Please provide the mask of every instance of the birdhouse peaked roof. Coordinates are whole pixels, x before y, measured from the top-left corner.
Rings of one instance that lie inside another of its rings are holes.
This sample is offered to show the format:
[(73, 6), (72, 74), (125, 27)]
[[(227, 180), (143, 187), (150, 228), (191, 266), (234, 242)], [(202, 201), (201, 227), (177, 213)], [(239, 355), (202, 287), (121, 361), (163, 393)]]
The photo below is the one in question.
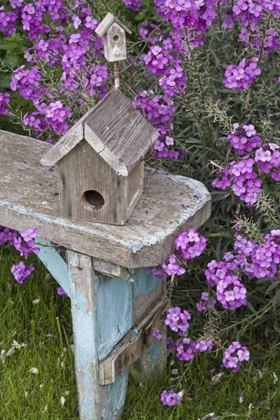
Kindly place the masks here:
[(98, 37), (103, 37), (104, 35), (108, 30), (114, 22), (116, 23), (128, 33), (130, 34), (132, 33), (129, 28), (128, 28), (117, 18), (111, 13), (109, 12), (101, 22), (95, 30), (95, 32), (100, 36)]
[(41, 160), (41, 164), (48, 166), (52, 166), (65, 156), (83, 139), (87, 141), (91, 146), (109, 165), (113, 169), (120, 175), (127, 176), (139, 160), (144, 157), (158, 136), (158, 132), (141, 114), (138, 110), (134, 109), (129, 99), (118, 89), (114, 89), (95, 107), (90, 111), (69, 130), (60, 140)]

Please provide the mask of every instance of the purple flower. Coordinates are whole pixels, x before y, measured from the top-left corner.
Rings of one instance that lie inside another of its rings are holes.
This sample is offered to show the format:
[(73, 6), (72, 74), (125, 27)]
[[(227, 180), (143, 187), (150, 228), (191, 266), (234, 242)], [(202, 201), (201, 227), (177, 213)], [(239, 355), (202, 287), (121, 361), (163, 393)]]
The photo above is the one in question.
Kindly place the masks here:
[(253, 83), (257, 76), (261, 74), (261, 70), (257, 66), (258, 61), (259, 61), (258, 57), (253, 57), (247, 61), (244, 57), (239, 65), (235, 67), (232, 63), (227, 67), (223, 81), (226, 87), (235, 89), (238, 91), (246, 88)]
[(177, 256), (174, 254), (173, 254), (169, 256), (168, 260), (162, 263), (162, 267), (165, 272), (166, 273), (171, 276), (177, 274), (177, 275), (181, 275), (185, 273), (185, 268), (180, 265)]
[(201, 235), (194, 229), (190, 228), (187, 232), (183, 232), (178, 235), (175, 240), (175, 245), (176, 249), (181, 251), (183, 258), (187, 259), (191, 259), (196, 257), (202, 254), (205, 249), (207, 244), (205, 237)]
[(57, 294), (60, 295), (64, 295), (68, 297), (69, 297), (69, 296), (62, 287), (58, 287), (57, 290)]
[(38, 227), (33, 229), (29, 229), (22, 233), (21, 232), (21, 237), (27, 242), (33, 240), (37, 235), (39, 231)]
[(178, 332), (179, 330), (182, 332), (186, 331), (188, 329), (189, 325), (188, 321), (192, 318), (189, 312), (185, 310), (182, 311), (179, 307), (173, 307), (175, 308), (170, 308), (168, 309), (166, 318), (165, 323), (167, 325), (174, 331)]
[(0, 114), (5, 115), (9, 113), (9, 110), (5, 107), (9, 104), (10, 100), (10, 94), (8, 93), (4, 93), (0, 92)]
[(152, 335), (156, 338), (160, 340), (162, 337), (162, 333), (161, 335), (160, 330), (156, 329), (157, 330), (152, 330)]
[(174, 392), (173, 390), (167, 390), (169, 391), (164, 390), (161, 394), (161, 402), (165, 405), (172, 406), (177, 405), (180, 400), (182, 397), (183, 396), (179, 394)]
[(176, 357), (181, 361), (188, 361), (194, 359), (197, 350), (195, 342), (188, 338), (182, 338), (176, 342), (176, 352), (177, 350)]
[(16, 281), (20, 284), (26, 283), (28, 280), (28, 278), (33, 271), (34, 271), (34, 267), (32, 264), (28, 266), (25, 266), (24, 262), (21, 261), (17, 264), (12, 266), (11, 271)]
[(241, 363), (241, 362), (246, 361), (248, 361), (250, 357), (250, 354), (247, 348), (248, 347), (242, 346), (239, 342), (235, 341), (228, 347), (228, 349), (224, 352), (223, 361), (223, 366), (231, 369), (235, 372), (236, 372), (240, 369)]

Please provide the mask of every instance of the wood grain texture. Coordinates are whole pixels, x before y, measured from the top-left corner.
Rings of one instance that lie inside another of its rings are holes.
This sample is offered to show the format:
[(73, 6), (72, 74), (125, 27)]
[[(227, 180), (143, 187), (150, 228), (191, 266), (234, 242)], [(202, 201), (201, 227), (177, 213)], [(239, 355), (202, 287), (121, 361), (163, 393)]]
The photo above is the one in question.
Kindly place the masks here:
[[(113, 89), (94, 109), (92, 113), (90, 113), (84, 123), (94, 134), (96, 141), (99, 140), (100, 148), (97, 152), (106, 159), (110, 159), (106, 162), (110, 165), (110, 160), (114, 160), (122, 162), (129, 172), (140, 159), (143, 159), (148, 150), (152, 147), (153, 143), (158, 136), (157, 130), (142, 116), (138, 110), (134, 109), (129, 99), (118, 89)], [(85, 137), (90, 143), (91, 141), (85, 132)], [(92, 142), (92, 147), (96, 147), (96, 143)]]
[(162, 299), (165, 294), (166, 290), (166, 284), (165, 280), (157, 279), (152, 273), (147, 273), (147, 269), (143, 268), (135, 273), (132, 277), (134, 281), (133, 284), (133, 317), (134, 323), (139, 322), (151, 309), (158, 301)]
[(148, 351), (147, 350), (156, 339), (152, 336), (152, 330), (161, 327), (160, 320), (162, 318), (163, 310), (167, 303), (165, 298), (161, 298), (151, 309), (133, 328), (114, 348), (108, 357), (99, 364), (100, 383), (104, 385), (115, 382), (118, 378), (129, 366), (140, 358), (145, 358)]
[[(114, 171), (91, 147), (84, 139), (80, 143), (58, 162), (60, 203), (61, 216), (70, 219), (85, 221), (106, 223), (122, 225), (126, 222), (130, 214), (128, 214), (127, 189), (127, 177), (119, 176)], [(88, 203), (85, 192), (94, 191), (103, 196), (104, 204), (96, 205), (96, 200), (89, 201)]]
[(145, 173), (143, 194), (127, 223), (123, 226), (116, 226), (86, 222), (78, 222), (61, 218), (59, 208), (58, 180), (56, 171), (50, 173), (47, 168), (41, 166), (39, 162), (41, 158), (52, 147), (39, 141), (0, 130), (0, 224), (23, 231), (29, 228), (38, 227), (40, 231), (40, 237), (58, 243), (67, 248), (129, 268), (146, 267), (157, 265), (163, 262), (174, 249), (174, 239), (178, 233), (190, 227), (197, 228), (204, 223), (210, 215), (211, 207), (211, 201), (210, 194), (202, 183), (191, 179), (146, 169)]

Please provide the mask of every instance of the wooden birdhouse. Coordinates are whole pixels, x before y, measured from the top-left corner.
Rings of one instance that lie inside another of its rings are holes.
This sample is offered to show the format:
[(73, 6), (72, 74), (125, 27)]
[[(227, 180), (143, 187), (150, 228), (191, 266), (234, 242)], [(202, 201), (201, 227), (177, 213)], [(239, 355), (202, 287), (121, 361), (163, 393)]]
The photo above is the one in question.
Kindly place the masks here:
[(110, 62), (125, 60), (127, 56), (126, 53), (126, 32), (131, 34), (131, 31), (112, 14), (108, 13), (96, 29), (95, 32), (100, 36), (98, 37), (103, 37), (104, 43), (104, 54), (106, 59)]
[(60, 140), (40, 161), (45, 166), (57, 165), (59, 180), (60, 208), (62, 217), (78, 220), (124, 225), (142, 195), (144, 172), (144, 157), (158, 136), (157, 132), (147, 120), (132, 105), (130, 100), (118, 89), (114, 89), (94, 108), (90, 111), (67, 132)]

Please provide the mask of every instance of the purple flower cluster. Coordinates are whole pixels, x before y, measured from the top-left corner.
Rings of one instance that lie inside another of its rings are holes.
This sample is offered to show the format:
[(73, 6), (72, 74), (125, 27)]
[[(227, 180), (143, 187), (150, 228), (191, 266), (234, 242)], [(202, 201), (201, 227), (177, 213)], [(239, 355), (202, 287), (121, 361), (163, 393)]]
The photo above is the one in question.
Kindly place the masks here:
[(239, 281), (239, 277), (234, 273), (237, 273), (239, 265), (235, 260), (231, 261), (222, 261), (218, 262), (214, 260), (207, 265), (205, 272), (207, 281), (210, 285), (216, 287), (216, 295), (217, 299), (221, 304), (224, 309), (234, 310), (241, 306), (246, 305), (246, 294), (247, 292), (245, 286)]
[(170, 97), (168, 98), (178, 95), (187, 93), (186, 92), (186, 76), (183, 72), (183, 71), (182, 67), (178, 64), (172, 67), (164, 76), (160, 78), (159, 83), (160, 87), (161, 86), (165, 93), (165, 97)]
[(189, 312), (185, 310), (182, 311), (179, 307), (175, 307), (173, 308), (169, 308), (167, 312), (167, 315), (165, 320), (165, 324), (171, 328), (169, 329), (171, 329), (176, 332), (181, 331), (179, 332), (184, 332), (188, 329), (189, 325), (188, 321), (192, 318)]
[(249, 22), (253, 24), (254, 23), (262, 19), (262, 16), (263, 8), (261, 4), (261, 1), (247, 0), (237, 0), (232, 8), (233, 14), (234, 19), (240, 21), (244, 27), (248, 26)]
[(238, 154), (242, 156), (248, 152), (250, 152), (256, 148), (261, 146), (261, 139), (259, 136), (255, 136), (256, 132), (255, 128), (252, 124), (240, 126), (238, 123), (233, 124), (233, 129), (231, 133), (228, 133), (228, 139)]
[(144, 116), (156, 127), (168, 127), (172, 121), (172, 117), (175, 111), (174, 101), (167, 99), (163, 96), (156, 96), (150, 99), (149, 98), (149, 93), (146, 91), (142, 91), (133, 101), (133, 106), (141, 109)]
[(10, 94), (8, 93), (1, 93), (0, 91), (0, 114), (5, 115), (9, 113), (9, 111), (6, 107), (8, 103), (9, 105), (10, 99)]
[(158, 12), (160, 17), (162, 17), (171, 22), (174, 27), (188, 26), (196, 20), (198, 19), (198, 11), (199, 7), (194, 0), (155, 0), (155, 3), (158, 8)]
[(257, 66), (258, 61), (259, 61), (258, 57), (253, 57), (247, 61), (244, 57), (238, 66), (231, 64), (227, 67), (223, 81), (223, 82), (227, 88), (233, 88), (239, 90), (246, 89), (249, 85), (253, 83), (257, 76), (261, 74), (261, 70)]
[(88, 94), (93, 96), (97, 96), (101, 99), (106, 95), (107, 91), (106, 87), (105, 87), (107, 79), (109, 75), (107, 66), (98, 64), (88, 67), (87, 72), (84, 76), (82, 80), (82, 85), (85, 87)]
[(165, 96), (159, 96), (159, 95), (149, 99), (149, 94), (147, 91), (143, 91), (135, 97), (132, 103), (135, 108), (139, 108), (142, 113), (158, 130), (159, 134), (159, 138), (154, 142), (154, 147), (157, 153), (153, 158), (159, 158), (166, 157), (177, 158), (179, 154), (177, 151), (174, 155), (174, 151), (169, 151), (169, 147), (174, 144), (173, 138), (169, 134), (169, 127), (171, 123), (175, 109), (174, 102), (169, 98)]
[(245, 157), (238, 162), (234, 161), (231, 161), (229, 169), (225, 169), (217, 172), (218, 178), (214, 179), (212, 185), (217, 188), (225, 189), (230, 186), (235, 194), (250, 207), (257, 202), (261, 189), (262, 185), (262, 181), (254, 171), (253, 169), (254, 163), (254, 159), (247, 157)]
[(217, 300), (211, 299), (210, 301), (209, 297), (209, 293), (207, 292), (203, 292), (199, 301), (199, 302), (196, 303), (196, 307), (199, 312), (201, 312), (207, 310), (213, 311), (216, 301)]
[(279, 146), (274, 143), (268, 143), (263, 145), (255, 152), (255, 162), (257, 162), (259, 170), (264, 173), (270, 174), (271, 178), (276, 181), (280, 181), (280, 155)]
[(31, 69), (26, 69), (24, 64), (14, 71), (14, 75), (12, 79), (10, 87), (13, 91), (17, 91), (26, 99), (31, 99), (35, 101), (39, 98), (41, 94), (45, 92), (45, 88), (42, 86), (40, 84), (42, 77), (38, 67), (34, 67)]
[(68, 131), (69, 127), (69, 125), (67, 121), (72, 115), (70, 108), (67, 106), (62, 106), (64, 105), (60, 101), (56, 101), (51, 103), (47, 106), (41, 107), (41, 111), (45, 114), (45, 119), (48, 124), (52, 127), (55, 132), (59, 134), (63, 134)]
[(13, 244), (15, 248), (19, 251), (21, 256), (25, 256), (26, 258), (29, 254), (33, 253), (37, 254), (40, 250), (41, 249), (35, 246), (35, 242), (34, 240), (40, 230), (37, 228), (34, 229), (29, 229), (21, 234), (21, 236), (14, 238)]
[(211, 352), (213, 348), (214, 344), (213, 340), (211, 338), (207, 337), (208, 338), (202, 338), (197, 341), (196, 346), (196, 350), (200, 352)]
[(185, 259), (192, 259), (202, 254), (207, 246), (206, 238), (198, 233), (195, 229), (190, 228), (188, 231), (180, 233), (175, 240), (175, 248), (181, 251), (182, 257)]
[(166, 405), (171, 406), (177, 405), (180, 400), (182, 397), (180, 394), (176, 393), (172, 390), (163, 390), (161, 394), (161, 400), (162, 404)]
[(176, 357), (181, 361), (188, 361), (194, 359), (197, 350), (196, 345), (196, 343), (189, 338), (182, 338), (175, 342), (176, 348)]
[(218, 283), (216, 289), (216, 293), (217, 299), (221, 304), (224, 309), (234, 310), (242, 306), (246, 305), (247, 302), (246, 297), (247, 292), (245, 286), (239, 281), (238, 276), (233, 274), (229, 275), (229, 273), (225, 278)]
[[(21, 255), (26, 257), (32, 253), (37, 254), (40, 250), (40, 248), (36, 247), (34, 240), (40, 230), (37, 228), (33, 229), (29, 229), (24, 232), (23, 231), (19, 237), (18, 232), (3, 226), (0, 226), (0, 245), (7, 243), (15, 247), (19, 251)], [(29, 275), (33, 272), (34, 268), (33, 265), (27, 266), (21, 261), (16, 265), (12, 265), (11, 271), (16, 281), (21, 284), (27, 281)]]
[(125, 5), (135, 11), (139, 11), (139, 10), (141, 6), (142, 0), (122, 0)]
[(277, 272), (277, 267), (280, 262), (280, 230), (273, 230), (266, 235), (264, 243), (255, 243), (252, 241), (242, 237), (240, 234), (236, 233), (234, 246), (239, 258), (236, 258), (237, 263), (239, 264), (243, 272), (250, 278), (255, 278), (274, 277)]
[(148, 53), (143, 57), (145, 64), (146, 65), (148, 70), (158, 76), (160, 76), (166, 73), (169, 67), (168, 65), (170, 60), (172, 60), (172, 56), (169, 52), (170, 46), (168, 42), (167, 44), (165, 39), (163, 47), (155, 46), (151, 46)]
[(216, 287), (216, 293), (217, 299), (225, 309), (233, 310), (243, 305), (246, 305), (246, 287), (239, 281), (239, 276), (242, 272), (251, 279), (255, 278), (260, 279), (265, 277), (269, 277), (273, 278), (276, 274), (280, 263), (280, 230), (273, 230), (265, 236), (263, 243), (256, 243), (251, 240), (244, 237), (237, 232), (235, 235), (234, 247), (236, 254), (230, 253), (225, 254), (223, 260), (219, 262), (214, 260), (208, 263), (205, 273), (207, 281), (211, 286)]
[(16, 281), (20, 284), (27, 282), (28, 278), (33, 271), (34, 271), (34, 267), (32, 264), (28, 266), (25, 266), (24, 262), (21, 261), (17, 264), (12, 266), (11, 271)]
[(162, 267), (165, 273), (170, 276), (175, 275), (181, 275), (185, 273), (185, 268), (181, 266), (177, 256), (174, 254), (173, 254), (169, 256), (168, 260), (162, 263)]
[(0, 6), (0, 32), (3, 32), (6, 37), (11, 37), (12, 33), (16, 32), (16, 28), (15, 23), (17, 19), (18, 15), (17, 13), (12, 11), (4, 12), (4, 6)]
[(223, 366), (226, 368), (232, 369), (234, 371), (232, 372), (237, 372), (240, 368), (242, 362), (247, 361), (249, 360), (250, 356), (250, 354), (247, 348), (248, 347), (242, 346), (239, 342), (235, 341), (228, 347), (228, 349), (224, 352), (223, 361)]
[(245, 47), (251, 46), (255, 48), (256, 53), (260, 53), (261, 49), (263, 49), (263, 54), (266, 55), (273, 51), (280, 49), (280, 41), (278, 33), (275, 29), (271, 27), (267, 29), (264, 24), (257, 25), (252, 25), (248, 28), (242, 28), (239, 34), (238, 40), (243, 43)]

